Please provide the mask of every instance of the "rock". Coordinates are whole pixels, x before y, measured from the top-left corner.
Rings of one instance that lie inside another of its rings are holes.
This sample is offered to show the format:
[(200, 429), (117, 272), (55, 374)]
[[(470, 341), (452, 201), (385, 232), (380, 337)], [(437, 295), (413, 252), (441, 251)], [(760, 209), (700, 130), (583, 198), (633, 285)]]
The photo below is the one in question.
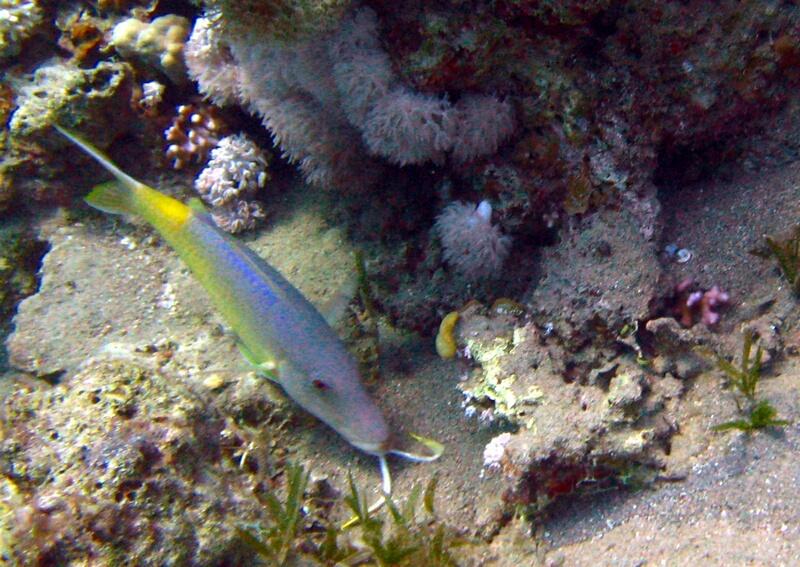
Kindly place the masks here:
[[(658, 277), (661, 272), (653, 243), (642, 236), (637, 218), (625, 210), (597, 212), (572, 228), (565, 228), (559, 243), (552, 247), (543, 249), (542, 264), (543, 277), (530, 293), (527, 301), (538, 321), (554, 321), (560, 336), (594, 336), (596, 326), (602, 326), (619, 332), (626, 324), (647, 318), (651, 299), (658, 295)], [(612, 249), (614, 254), (609, 258), (596, 255), (598, 247)], [(619, 266), (626, 266), (626, 270), (620, 270)]]
[[(464, 394), (467, 415), (477, 415), (482, 422), (498, 424), (507, 431), (491, 439), (484, 452), (485, 469), (501, 475), (508, 481), (503, 501), (543, 507), (557, 496), (575, 491), (585, 480), (600, 478), (608, 479), (628, 468), (642, 466), (659, 467), (664, 458), (662, 440), (674, 433), (674, 428), (664, 428), (662, 424), (675, 422), (669, 413), (673, 408), (664, 401), (678, 392), (668, 380), (650, 374), (638, 364), (633, 353), (627, 351), (612, 358), (592, 380), (587, 370), (586, 376), (574, 376), (567, 370), (583, 357), (594, 358), (591, 347), (584, 352), (573, 353), (564, 348), (555, 337), (544, 338), (533, 323), (524, 319), (471, 307), (463, 311), (456, 332), (461, 351), (469, 353), (478, 367), (458, 386)], [(663, 381), (665, 387), (653, 388), (651, 383)]]
[[(0, 514), (0, 539), (3, 556), (20, 565), (47, 563), (67, 564), (89, 555), (102, 564), (115, 564), (122, 555), (130, 563), (214, 565), (230, 561), (248, 564), (254, 560), (252, 551), (242, 544), (235, 528), (243, 522), (267, 522), (266, 510), (254, 495), (249, 469), (240, 466), (241, 457), (226, 432), (230, 424), (208, 402), (159, 369), (151, 354), (122, 357), (106, 356), (87, 360), (76, 374), (55, 387), (31, 389), (20, 384), (5, 401), (1, 424), (4, 434), (0, 439), (0, 469), (4, 471), (0, 485), (4, 503), (13, 502), (14, 514)], [(267, 453), (256, 438), (246, 440), (252, 461)]]
[(189, 22), (185, 17), (170, 14), (155, 18), (150, 24), (134, 18), (127, 19), (114, 26), (110, 42), (123, 57), (132, 59), (164, 74), (175, 84), (182, 84), (188, 81), (183, 55), (184, 44), (189, 34)]
[[(75, 192), (75, 187), (91, 186), (95, 179), (86, 184), (75, 182), (75, 175), (85, 173), (66, 160), (74, 159), (80, 150), (72, 148), (64, 152), (69, 143), (51, 128), (54, 123), (74, 129), (100, 149), (105, 149), (118, 137), (127, 132), (135, 122), (132, 104), (135, 83), (131, 67), (124, 63), (101, 62), (95, 68), (83, 69), (69, 63), (55, 61), (38, 68), (28, 83), (20, 88), (16, 102), (18, 106), (10, 118), (8, 148), (0, 160), (0, 209), (8, 207), (29, 207), (35, 202), (66, 204)], [(89, 160), (86, 156), (80, 156), (79, 164)], [(65, 181), (65, 177), (74, 182)]]

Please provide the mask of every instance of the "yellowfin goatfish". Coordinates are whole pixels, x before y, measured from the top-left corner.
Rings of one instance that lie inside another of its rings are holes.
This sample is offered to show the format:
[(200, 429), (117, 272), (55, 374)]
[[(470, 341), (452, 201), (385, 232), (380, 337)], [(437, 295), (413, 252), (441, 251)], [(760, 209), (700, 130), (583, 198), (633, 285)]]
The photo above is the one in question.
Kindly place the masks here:
[(277, 271), (246, 246), (219, 229), (201, 205), (189, 206), (139, 182), (123, 172), (98, 150), (72, 133), (56, 125), (58, 131), (89, 154), (117, 179), (96, 187), (86, 196), (86, 202), (97, 209), (110, 213), (138, 215), (148, 222), (180, 256), (203, 286), (226, 322), (236, 334), (242, 355), (262, 374), (278, 382), (292, 399), (309, 412), (330, 426), (357, 448), (379, 458), (384, 493), (391, 494), (391, 482), (385, 455), (392, 453), (417, 461), (433, 461), (441, 455), (444, 446), (430, 439), (412, 436), (431, 452), (427, 455), (416, 455), (393, 448), (389, 428), (382, 413), (363, 387), (356, 364), (336, 335), (313, 305)]

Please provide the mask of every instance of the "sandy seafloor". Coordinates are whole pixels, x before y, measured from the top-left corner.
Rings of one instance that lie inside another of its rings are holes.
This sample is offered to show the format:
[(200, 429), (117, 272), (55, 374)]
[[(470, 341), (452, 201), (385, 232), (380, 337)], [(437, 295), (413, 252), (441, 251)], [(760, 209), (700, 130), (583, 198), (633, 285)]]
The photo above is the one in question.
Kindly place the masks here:
[[(654, 485), (634, 490), (593, 494), (559, 500), (532, 524), (517, 518), (505, 524), (488, 545), (475, 547), (475, 564), (496, 565), (800, 565), (800, 359), (787, 348), (787, 356), (769, 369), (759, 392), (795, 423), (784, 429), (747, 436), (739, 433), (713, 433), (710, 429), (732, 406), (731, 394), (720, 387), (720, 373), (708, 372), (691, 381), (682, 403), (680, 432), (673, 438), (668, 467)], [(207, 340), (201, 356), (214, 371), (227, 372), (233, 381), (244, 374), (229, 337), (208, 332), (220, 323), (198, 286), (168, 249), (148, 243), (148, 230), (95, 215), (77, 226), (56, 216), (42, 221), (43, 236), (58, 234), (62, 247), (90, 243), (90, 255), (46, 267), (56, 279), (79, 274), (95, 280), (77, 284), (74, 298), (49, 304), (48, 319), (19, 331), (29, 334), (31, 349), (44, 356), (64, 356), (67, 368), (111, 341), (153, 341), (170, 324), (181, 341), (200, 328)], [(445, 455), (434, 464), (414, 464), (391, 459), (396, 494), (402, 499), (412, 485), (438, 473), (437, 505), (441, 519), (466, 531), (488, 523), (498, 509), (503, 479), (482, 472), (483, 448), (495, 433), (465, 417), (456, 383), (467, 369), (463, 362), (439, 360), (430, 340), (385, 330), (382, 337), (381, 380), (372, 390), (393, 425), (434, 437), (446, 445)], [(707, 280), (723, 283), (734, 298), (734, 310), (745, 310), (781, 285), (773, 265), (747, 253), (761, 237), (791, 227), (800, 214), (800, 163), (792, 163), (767, 172), (737, 173), (732, 180), (714, 180), (663, 195), (664, 240), (692, 249), (694, 256), (689, 267), (667, 264), (664, 270), (699, 270)], [(351, 266), (349, 252), (341, 233), (325, 224), (310, 195), (298, 188), (286, 196), (252, 244), (308, 294), (322, 296), (336, 289)], [(379, 477), (375, 460), (359, 453), (329, 429), (299, 411), (289, 427), (273, 433), (287, 447), (289, 460), (305, 464), (314, 475), (327, 477), (336, 487), (345, 488), (347, 469), (353, 468), (358, 483), (378, 489)], [(718, 331), (737, 337), (736, 329), (723, 323)], [(81, 311), (83, 305), (96, 305), (94, 312)], [(785, 337), (787, 344), (800, 343), (794, 337)], [(69, 327), (69, 336), (58, 335)]]

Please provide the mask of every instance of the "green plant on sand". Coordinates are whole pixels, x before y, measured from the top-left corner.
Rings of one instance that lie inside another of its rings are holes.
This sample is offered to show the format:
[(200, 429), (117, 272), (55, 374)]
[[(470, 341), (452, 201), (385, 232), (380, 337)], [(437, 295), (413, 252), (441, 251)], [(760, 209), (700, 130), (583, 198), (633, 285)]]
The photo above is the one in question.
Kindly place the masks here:
[(457, 565), (451, 549), (466, 543), (464, 539), (454, 535), (450, 529), (436, 520), (434, 509), (434, 495), (437, 479), (433, 478), (423, 490), (421, 485), (415, 485), (404, 504), (400, 505), (387, 495), (385, 510), (379, 517), (368, 505), (366, 497), (357, 487), (353, 478), (349, 475), (349, 494), (342, 499), (354, 516), (342, 526), (329, 524), (325, 530), (324, 539), (317, 545), (307, 545), (308, 541), (301, 536), (304, 526), (306, 501), (304, 495), (309, 476), (301, 466), (289, 466), (286, 470), (286, 496), (283, 502), (271, 493), (261, 498), (268, 510), (271, 524), (255, 532), (241, 527), (237, 530), (242, 541), (271, 565), (282, 566), (298, 564), (347, 566), (355, 565), (402, 566), (424, 565), (434, 567)]
[(251, 532), (240, 527), (237, 531), (242, 540), (272, 564), (281, 567), (286, 564), (290, 557), (302, 518), (302, 507), (304, 503), (304, 495), (308, 482), (309, 476), (301, 466), (290, 465), (286, 468), (287, 486), (287, 492), (285, 502), (281, 502), (274, 494), (268, 493), (258, 496), (259, 500), (265, 505), (272, 523), (268, 528), (261, 530), (261, 537), (254, 536)]
[(760, 400), (751, 410), (747, 418), (734, 420), (715, 425), (713, 429), (717, 431), (724, 431), (736, 429), (746, 432), (751, 432), (768, 427), (781, 427), (789, 425), (790, 421), (777, 418), (777, 411), (768, 400)]
[(726, 431), (736, 429), (747, 432), (751, 432), (768, 427), (784, 427), (792, 422), (777, 418), (777, 411), (768, 400), (756, 400), (756, 389), (761, 377), (763, 351), (760, 345), (756, 346), (755, 354), (751, 358), (754, 334), (746, 331), (743, 335), (743, 344), (740, 363), (739, 367), (721, 356), (715, 355), (717, 367), (727, 375), (731, 385), (744, 397), (744, 404), (740, 402), (739, 397), (735, 399), (738, 410), (746, 414), (745, 418), (725, 422), (712, 427), (717, 431)]
[(762, 249), (753, 250), (752, 253), (763, 258), (767, 258), (774, 257), (777, 261), (782, 273), (791, 286), (792, 290), (795, 295), (800, 295), (800, 224), (793, 231), (791, 236), (783, 240), (779, 240), (770, 236), (764, 236), (766, 247)]

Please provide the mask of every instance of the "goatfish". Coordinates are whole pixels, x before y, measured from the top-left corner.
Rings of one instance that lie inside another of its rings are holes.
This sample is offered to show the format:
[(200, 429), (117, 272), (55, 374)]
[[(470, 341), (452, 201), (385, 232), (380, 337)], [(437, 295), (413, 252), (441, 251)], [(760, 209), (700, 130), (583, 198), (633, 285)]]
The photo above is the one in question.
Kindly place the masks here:
[(176, 252), (205, 289), (212, 302), (236, 337), (241, 354), (261, 374), (277, 382), (297, 404), (331, 427), (356, 448), (378, 458), (384, 494), (391, 494), (391, 478), (386, 459), (389, 453), (420, 462), (434, 461), (443, 453), (443, 446), (434, 440), (412, 434), (413, 438), (428, 449), (425, 454), (414, 454), (397, 448), (384, 415), (365, 390), (356, 363), (324, 318), (310, 302), (276, 270), (249, 248), (218, 228), (198, 199), (187, 205), (136, 180), (121, 170), (105, 155), (74, 133), (54, 124), (59, 132), (101, 164), (116, 179), (94, 188), (84, 199), (90, 206), (108, 213), (137, 215), (147, 221)]

